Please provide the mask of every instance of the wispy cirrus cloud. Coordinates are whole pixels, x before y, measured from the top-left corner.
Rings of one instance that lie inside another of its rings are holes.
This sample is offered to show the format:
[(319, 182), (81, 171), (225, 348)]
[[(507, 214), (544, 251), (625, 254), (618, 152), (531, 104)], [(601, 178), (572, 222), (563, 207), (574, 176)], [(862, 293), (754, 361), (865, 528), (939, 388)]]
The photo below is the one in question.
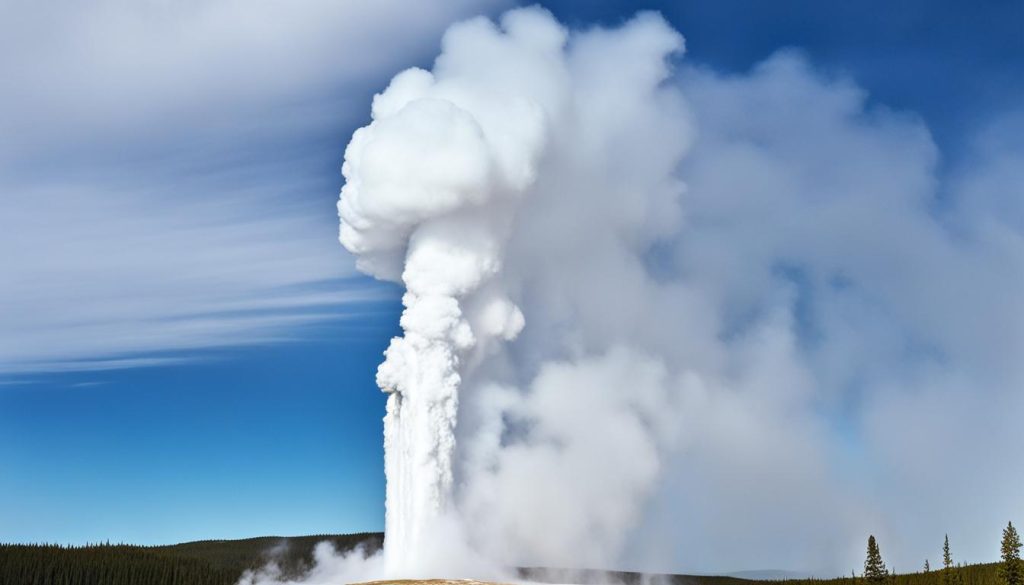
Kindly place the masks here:
[(348, 109), (348, 102), (362, 103), (391, 70), (416, 61), (452, 19), (492, 9), (491, 3), (466, 0), (436, 5), (385, 2), (172, 2), (99, 0), (86, 3), (11, 2), (0, 5), (0, 72), (7, 88), (0, 97), (0, 318), (0, 376), (131, 367), (170, 363), (195, 356), (194, 350), (292, 339), (306, 326), (351, 314), (353, 306), (390, 294), (355, 274), (352, 261), (337, 244), (334, 205), (341, 179), (338, 169), (346, 129), (359, 123), (363, 108)]

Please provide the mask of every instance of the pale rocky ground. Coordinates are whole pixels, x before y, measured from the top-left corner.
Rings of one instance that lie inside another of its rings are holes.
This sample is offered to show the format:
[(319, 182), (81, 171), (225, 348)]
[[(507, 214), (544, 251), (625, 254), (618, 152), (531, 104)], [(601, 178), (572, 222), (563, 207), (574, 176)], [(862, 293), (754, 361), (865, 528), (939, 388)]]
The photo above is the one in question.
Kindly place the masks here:
[(511, 585), (504, 583), (488, 582), (469, 579), (401, 579), (397, 580), (384, 580), (349, 584), (351, 585)]

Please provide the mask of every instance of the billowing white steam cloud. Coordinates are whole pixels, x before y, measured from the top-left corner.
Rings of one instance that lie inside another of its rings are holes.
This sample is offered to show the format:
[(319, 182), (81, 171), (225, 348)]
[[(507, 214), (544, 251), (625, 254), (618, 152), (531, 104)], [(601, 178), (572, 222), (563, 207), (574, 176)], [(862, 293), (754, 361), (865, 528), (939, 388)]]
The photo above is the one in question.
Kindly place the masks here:
[[(596, 565), (616, 554), (658, 472), (660, 447), (673, 435), (673, 398), (665, 389), (672, 372), (640, 347), (595, 336), (579, 313), (591, 310), (565, 298), (543, 298), (569, 285), (584, 290), (614, 274), (622, 276), (616, 287), (636, 286), (638, 254), (678, 225), (681, 184), (672, 176), (690, 136), (679, 91), (662, 86), (669, 73), (668, 58), (682, 49), (682, 38), (655, 15), (644, 14), (615, 31), (596, 31), (573, 38), (542, 9), (507, 12), (499, 27), (482, 18), (451, 27), (432, 73), (415, 68), (399, 74), (373, 102), (373, 123), (355, 133), (346, 153), (340, 208), (342, 243), (358, 257), (361, 270), (405, 284), (403, 337), (394, 339), (378, 372), (378, 384), (390, 394), (385, 425), (387, 504), (385, 560), (389, 574), (409, 575), (449, 569), (453, 555), (464, 565), (476, 554), (500, 564), (529, 560)], [(610, 304), (597, 308), (611, 320), (626, 319), (641, 307)], [(598, 292), (596, 302), (611, 300)]]
[(642, 14), (618, 28), (569, 32), (539, 8), (453, 25), (432, 71), (405, 70), (373, 101), (373, 123), (354, 134), (345, 156), (341, 238), (366, 273), (405, 284), (403, 337), (392, 341), (377, 380), (389, 395), (386, 429), (387, 514), (385, 555), (364, 566), (325, 558), (314, 581), (331, 582), (323, 575), (480, 577), (516, 565), (706, 571), (777, 567), (845, 573), (860, 560), (868, 531), (882, 537), (889, 560), (926, 559), (944, 532), (961, 536), (966, 560), (983, 560), (985, 535), (1024, 512), (1012, 486), (1024, 480), (1013, 438), (1022, 402), (1024, 335), (1024, 246), (1021, 184), (1024, 155), (1020, 120), (989, 132), (972, 168), (940, 182), (936, 147), (919, 119), (865, 106), (865, 94), (848, 81), (824, 79), (795, 54), (777, 54), (747, 74), (729, 77), (696, 67), (671, 70), (684, 42), (657, 14)]

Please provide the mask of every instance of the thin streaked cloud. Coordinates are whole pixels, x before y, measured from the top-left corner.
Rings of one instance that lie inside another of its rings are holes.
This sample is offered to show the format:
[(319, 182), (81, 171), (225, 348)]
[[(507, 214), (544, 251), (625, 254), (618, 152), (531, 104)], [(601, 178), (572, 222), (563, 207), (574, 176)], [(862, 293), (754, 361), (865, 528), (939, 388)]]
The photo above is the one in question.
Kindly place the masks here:
[[(334, 204), (340, 184), (341, 139), (364, 113), (345, 104), (368, 100), (382, 78), (430, 53), (450, 20), (491, 10), (497, 2), (460, 1), (438, 5), (359, 1), (343, 3), (315, 0), (294, 8), (291, 4), (227, 1), (173, 3), (150, 1), (129, 4), (108, 0), (85, 5), (59, 1), (61, 11), (22, 1), (0, 4), (0, 74), (9, 83), (0, 98), (0, 329), (0, 376), (169, 365), (197, 359), (209, 348), (285, 342), (299, 338), (314, 324), (345, 318), (395, 293), (356, 275), (352, 260), (337, 243)], [(379, 50), (380, 38), (392, 38), (388, 51)]]

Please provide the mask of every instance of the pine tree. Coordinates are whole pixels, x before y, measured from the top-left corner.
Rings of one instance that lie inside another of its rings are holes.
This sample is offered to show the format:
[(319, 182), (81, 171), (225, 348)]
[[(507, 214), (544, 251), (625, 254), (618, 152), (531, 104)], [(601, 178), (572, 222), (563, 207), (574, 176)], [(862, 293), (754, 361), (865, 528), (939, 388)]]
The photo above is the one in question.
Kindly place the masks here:
[(880, 551), (874, 536), (870, 535), (868, 540), (867, 551), (867, 555), (864, 566), (864, 578), (869, 584), (876, 585), (883, 585), (888, 579), (888, 572), (884, 563), (881, 557)]
[(943, 548), (943, 558), (942, 585), (957, 585), (957, 575), (954, 574), (954, 570), (953, 559), (950, 550), (948, 534), (946, 533)]
[(1002, 564), (999, 571), (1000, 577), (1005, 585), (1024, 585), (1024, 567), (1022, 564), (1020, 556), (1021, 542), (1016, 530), (1010, 522), (1003, 532), (1003, 536), (1001, 544), (1001, 550)]
[(924, 566), (924, 573), (929, 573), (930, 571), (930, 565), (928, 559), (925, 559)]

